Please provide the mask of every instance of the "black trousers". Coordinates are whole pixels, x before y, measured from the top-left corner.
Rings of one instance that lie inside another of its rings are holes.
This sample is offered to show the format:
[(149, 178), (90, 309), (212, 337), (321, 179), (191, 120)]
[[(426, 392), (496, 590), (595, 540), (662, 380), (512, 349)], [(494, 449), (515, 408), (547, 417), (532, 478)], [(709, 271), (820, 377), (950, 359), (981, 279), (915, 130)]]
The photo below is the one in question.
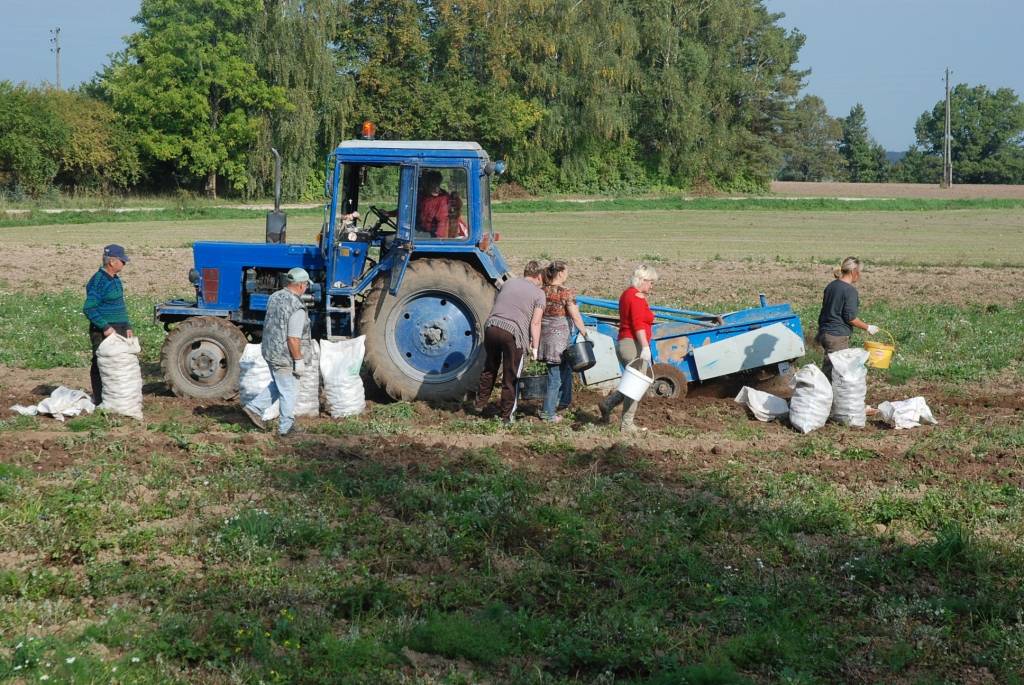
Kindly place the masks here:
[(488, 401), (496, 381), (499, 367), (502, 371), (502, 379), (499, 409), (502, 419), (513, 419), (517, 403), (518, 380), (521, 370), (525, 351), (517, 347), (514, 335), (496, 326), (490, 326), (485, 329), (484, 348), (486, 359), (480, 378), (476, 402), (477, 409), (482, 409)]
[[(101, 376), (98, 367), (96, 352), (105, 337), (102, 329), (90, 324), (89, 329), (89, 333), (92, 351), (92, 357), (90, 371), (90, 375), (93, 399), (94, 404), (99, 405), (102, 401), (102, 385)], [(125, 336), (129, 327), (129, 323), (112, 323), (108, 325), (113, 328), (117, 334)]]

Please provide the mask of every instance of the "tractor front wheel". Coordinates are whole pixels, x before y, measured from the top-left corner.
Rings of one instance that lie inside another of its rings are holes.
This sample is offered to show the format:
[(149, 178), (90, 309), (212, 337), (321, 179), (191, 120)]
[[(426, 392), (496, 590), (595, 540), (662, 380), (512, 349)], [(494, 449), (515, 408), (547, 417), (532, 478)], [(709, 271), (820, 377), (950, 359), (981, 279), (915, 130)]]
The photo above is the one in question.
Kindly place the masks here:
[(475, 388), (483, 362), (482, 345), (484, 323), (493, 304), (496, 290), (481, 274), (462, 261), (424, 258), (409, 264), (397, 295), (389, 294), (386, 278), (378, 283), (363, 302), (359, 320), (359, 332), (366, 335), (365, 359), (376, 383), (392, 398), (402, 400), (462, 400), (468, 391)]
[(172, 329), (167, 336), (161, 351), (161, 366), (165, 381), (176, 396), (209, 400), (231, 399), (237, 395), (239, 384), (239, 361), (247, 341), (241, 330), (229, 321), (218, 317), (200, 316), (184, 320)]

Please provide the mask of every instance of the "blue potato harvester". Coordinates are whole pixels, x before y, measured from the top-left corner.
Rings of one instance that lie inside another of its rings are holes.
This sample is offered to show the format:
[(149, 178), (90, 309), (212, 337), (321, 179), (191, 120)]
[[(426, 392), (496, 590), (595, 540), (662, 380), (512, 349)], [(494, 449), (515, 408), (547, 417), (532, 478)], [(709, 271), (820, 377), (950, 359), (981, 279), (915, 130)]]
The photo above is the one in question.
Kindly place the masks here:
[[(676, 398), (685, 396), (690, 385), (728, 377), (749, 378), (751, 384), (789, 373), (793, 362), (805, 353), (801, 321), (788, 304), (769, 305), (762, 293), (758, 307), (722, 314), (718, 314), (656, 306), (652, 308), (656, 317), (652, 332), (653, 381), (647, 394), (658, 397)], [(622, 369), (615, 353), (615, 342), (618, 336), (618, 301), (581, 296), (577, 298), (582, 310), (582, 318), (595, 344), (596, 365), (581, 374), (584, 385), (606, 387), (618, 382)]]

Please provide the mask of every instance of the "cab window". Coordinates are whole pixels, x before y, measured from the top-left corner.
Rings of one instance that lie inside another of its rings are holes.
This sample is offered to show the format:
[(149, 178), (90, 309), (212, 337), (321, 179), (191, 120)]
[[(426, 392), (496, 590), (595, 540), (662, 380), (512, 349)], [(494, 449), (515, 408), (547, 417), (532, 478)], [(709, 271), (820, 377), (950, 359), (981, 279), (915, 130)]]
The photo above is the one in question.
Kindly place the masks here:
[(419, 175), (417, 197), (416, 236), (421, 239), (465, 240), (470, 236), (468, 210), (468, 184), (467, 173), (464, 168), (434, 168), (428, 167), (422, 169)]

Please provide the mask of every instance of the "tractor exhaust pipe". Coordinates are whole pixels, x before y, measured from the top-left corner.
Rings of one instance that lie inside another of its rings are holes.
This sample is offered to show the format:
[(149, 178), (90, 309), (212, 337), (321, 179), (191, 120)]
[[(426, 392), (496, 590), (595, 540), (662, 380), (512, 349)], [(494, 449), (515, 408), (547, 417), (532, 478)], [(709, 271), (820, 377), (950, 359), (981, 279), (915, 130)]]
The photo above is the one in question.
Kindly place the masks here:
[(276, 160), (274, 164), (275, 172), (274, 210), (268, 213), (266, 219), (266, 243), (286, 243), (287, 215), (280, 209), (281, 187), (281, 154), (274, 148), (270, 148)]

